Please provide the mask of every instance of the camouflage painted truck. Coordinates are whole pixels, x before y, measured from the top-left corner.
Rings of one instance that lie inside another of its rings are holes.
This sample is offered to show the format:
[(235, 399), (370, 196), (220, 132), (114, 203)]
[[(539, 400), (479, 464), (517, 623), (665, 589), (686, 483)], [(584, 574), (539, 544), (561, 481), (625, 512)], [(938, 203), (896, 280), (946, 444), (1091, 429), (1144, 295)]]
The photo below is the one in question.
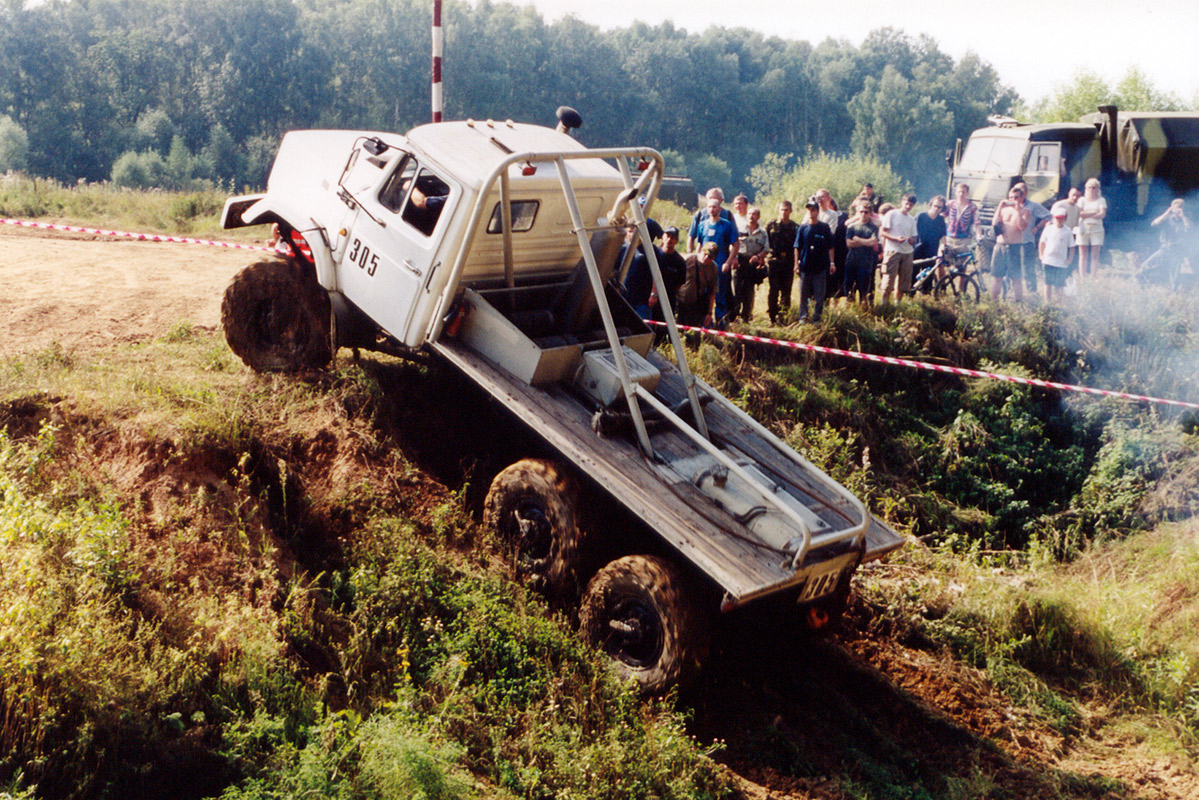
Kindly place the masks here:
[[(710, 626), (717, 614), (779, 598), (817, 624), (843, 607), (856, 568), (901, 546), (903, 539), (870, 513), (862, 502), (690, 371), (672, 312), (664, 307), (673, 361), (653, 349), (654, 333), (619, 294), (616, 280), (631, 258), (619, 256), (627, 224), (648, 242), (646, 219), (663, 174), (662, 157), (650, 147), (585, 149), (566, 130), (505, 122), (459, 121), (418, 126), (406, 136), (379, 132), (299, 131), (285, 135), (264, 194), (230, 198), (223, 212), (224, 227), (275, 224), (291, 253), (248, 266), (230, 282), (221, 308), (227, 339), (234, 352), (256, 370), (293, 370), (324, 366), (340, 346), (402, 354), (424, 351), (458, 370), (527, 428), (539, 457), (519, 460), (496, 475), (484, 502), (484, 519), (511, 549), (520, 576), (548, 592), (571, 596), (581, 586), (580, 633), (610, 654), (619, 670), (653, 693), (695, 675), (707, 651)], [(590, 575), (582, 574), (587, 541), (621, 542), (611, 561)], [(650, 260), (659, 298), (666, 296), (657, 262)]]
[(1049, 207), (1055, 199), (1064, 198), (1071, 186), (1081, 189), (1088, 178), (1098, 177), (1109, 206), (1105, 224), (1113, 238), (1127, 249), (1137, 249), (1141, 237), (1148, 235), (1149, 221), (1162, 212), (1175, 197), (1187, 197), (1199, 188), (1199, 112), (1127, 112), (1105, 105), (1074, 123), (1022, 124), (1011, 118), (994, 118), (992, 126), (974, 131), (963, 148), (959, 140), (951, 161), (950, 187), (964, 181), (970, 186), (972, 199), (980, 206), (984, 225), (990, 227), (995, 209), (1013, 184), (1022, 180), (1029, 186), (1029, 198)]

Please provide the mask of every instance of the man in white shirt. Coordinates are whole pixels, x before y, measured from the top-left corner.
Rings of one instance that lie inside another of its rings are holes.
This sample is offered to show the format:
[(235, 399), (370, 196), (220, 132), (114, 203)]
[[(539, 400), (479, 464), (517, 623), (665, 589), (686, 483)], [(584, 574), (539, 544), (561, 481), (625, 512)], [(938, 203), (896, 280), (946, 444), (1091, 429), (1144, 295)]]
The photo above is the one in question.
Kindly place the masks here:
[(881, 299), (886, 302), (893, 293), (897, 302), (910, 291), (913, 276), (914, 246), (918, 238), (917, 221), (908, 212), (915, 206), (916, 198), (914, 194), (904, 194), (899, 208), (890, 210), (883, 218), (880, 236), (884, 243), (883, 264), (884, 285)]
[(840, 221), (840, 213), (833, 206), (831, 194), (827, 189), (821, 188), (816, 192), (815, 197), (819, 205), (820, 210), (818, 216), (819, 220), (826, 223), (835, 232)]

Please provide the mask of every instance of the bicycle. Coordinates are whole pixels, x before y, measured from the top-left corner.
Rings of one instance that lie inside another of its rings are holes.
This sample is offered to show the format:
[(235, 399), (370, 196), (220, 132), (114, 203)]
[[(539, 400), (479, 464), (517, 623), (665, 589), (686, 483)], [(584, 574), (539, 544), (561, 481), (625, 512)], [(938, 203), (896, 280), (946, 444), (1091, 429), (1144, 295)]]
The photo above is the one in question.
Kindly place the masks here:
[(912, 282), (912, 287), (907, 291), (908, 296), (914, 296), (918, 294), (928, 295), (934, 293), (938, 282), (937, 267), (943, 263), (939, 257), (921, 259), (912, 265), (919, 268)]
[(936, 262), (929, 270), (934, 270), (938, 267), (948, 267), (948, 272), (936, 281), (934, 291), (934, 298), (951, 297), (954, 301), (967, 300), (978, 302), (984, 293), (981, 282), (975, 251), (971, 249), (961, 253), (942, 253), (936, 257)]

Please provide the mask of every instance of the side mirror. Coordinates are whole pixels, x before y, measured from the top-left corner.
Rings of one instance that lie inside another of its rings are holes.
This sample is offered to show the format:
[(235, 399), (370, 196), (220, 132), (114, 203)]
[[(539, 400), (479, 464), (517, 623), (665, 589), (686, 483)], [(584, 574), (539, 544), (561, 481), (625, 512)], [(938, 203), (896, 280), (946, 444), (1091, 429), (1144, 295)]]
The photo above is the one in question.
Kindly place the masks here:
[(363, 148), (373, 156), (378, 156), (389, 149), (391, 147), (377, 137), (373, 137), (366, 139), (363, 143)]

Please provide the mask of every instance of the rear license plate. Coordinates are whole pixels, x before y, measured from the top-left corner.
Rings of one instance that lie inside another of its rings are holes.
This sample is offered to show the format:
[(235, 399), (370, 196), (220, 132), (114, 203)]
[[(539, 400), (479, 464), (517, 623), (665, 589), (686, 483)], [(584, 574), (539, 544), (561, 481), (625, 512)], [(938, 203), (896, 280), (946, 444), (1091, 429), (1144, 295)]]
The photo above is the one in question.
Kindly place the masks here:
[(800, 595), (799, 601), (804, 602), (817, 599), (831, 593), (836, 587), (843, 568), (838, 566), (822, 572), (816, 572), (809, 576)]

